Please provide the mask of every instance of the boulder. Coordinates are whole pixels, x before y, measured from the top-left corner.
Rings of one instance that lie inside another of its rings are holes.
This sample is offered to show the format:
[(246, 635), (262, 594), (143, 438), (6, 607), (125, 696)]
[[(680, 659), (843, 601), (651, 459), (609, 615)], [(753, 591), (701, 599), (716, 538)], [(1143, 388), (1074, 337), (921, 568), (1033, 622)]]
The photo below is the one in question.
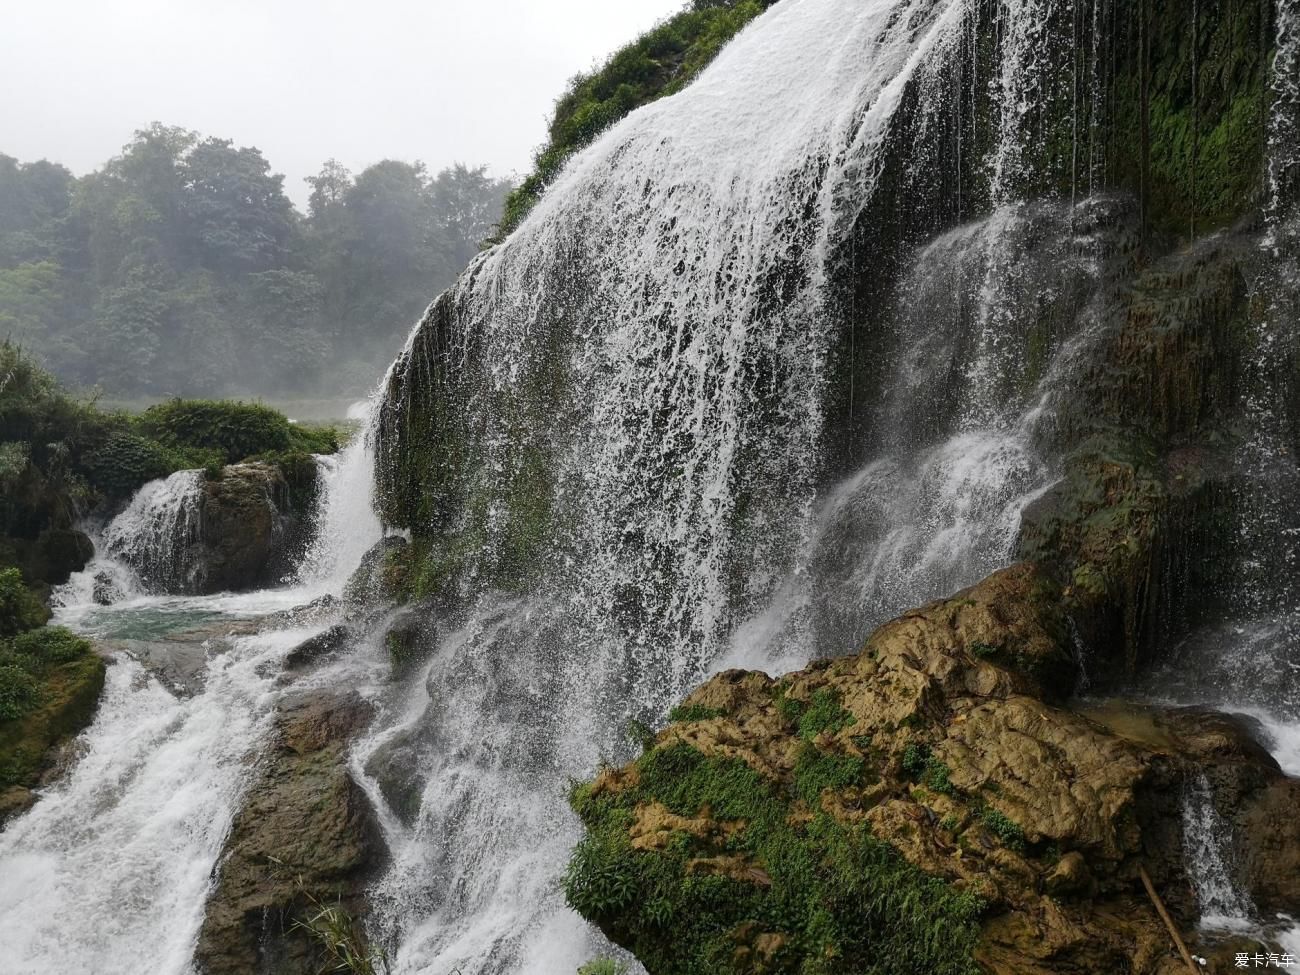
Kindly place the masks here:
[(289, 485), (278, 466), (262, 463), (245, 463), (222, 468), (221, 476), (204, 480), (201, 502), (200, 532), (188, 560), (195, 568), (196, 589), (201, 592), (241, 590), (276, 584), (289, 569), (292, 555), (303, 540), (306, 525), (293, 505)]
[(1148, 975), (1186, 971), (1140, 880), (1145, 868), (1185, 935), (1196, 945), (1197, 904), (1183, 845), (1183, 798), (1193, 778), (1210, 782), (1216, 808), (1231, 811), (1240, 883), (1269, 910), (1300, 904), (1300, 825), (1285, 813), (1298, 791), (1254, 739), (1249, 725), (1225, 715), (1121, 705), (1084, 714), (1067, 708), (1063, 694), (1075, 675), (1060, 592), (1036, 566), (1021, 563), (954, 597), (929, 604), (877, 629), (858, 655), (819, 663), (780, 679), (738, 671), (718, 675), (689, 696), (639, 760), (575, 790), (573, 802), (589, 831), (570, 865), (565, 887), (571, 904), (659, 975), (693, 971), (708, 958), (717, 971), (749, 971), (757, 935), (779, 944), (774, 970), (799, 970), (817, 957), (836, 960), (826, 971), (856, 971), (878, 965), (881, 951), (893, 952), (897, 970), (962, 975), (977, 969), (1001, 975), (1108, 975), (1120, 971)]
[(347, 771), (347, 743), (372, 718), (371, 706), (353, 693), (307, 692), (286, 700), (277, 718), (273, 741), (261, 770), (230, 830), (199, 936), (195, 958), (199, 971), (209, 975), (312, 975), (323, 968), (319, 942), (303, 927), (322, 906), (338, 907), (358, 944), (363, 940), (359, 922), (364, 912), (363, 889), (382, 864), (384, 850), (381, 832), (368, 799)]

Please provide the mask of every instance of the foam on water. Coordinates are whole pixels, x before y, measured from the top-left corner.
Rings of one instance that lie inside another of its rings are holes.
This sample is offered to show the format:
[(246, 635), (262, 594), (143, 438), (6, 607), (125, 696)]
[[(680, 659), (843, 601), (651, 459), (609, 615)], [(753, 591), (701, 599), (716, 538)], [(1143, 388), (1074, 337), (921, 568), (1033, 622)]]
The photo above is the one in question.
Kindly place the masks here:
[[(304, 603), (335, 585), (379, 534), (368, 485), (373, 481), (373, 462), (363, 449), (348, 451), (326, 476), (322, 492), (326, 526), (315, 548), (315, 571), (304, 573), (305, 583), (288, 589), (201, 597), (150, 594), (147, 588), (173, 550), (171, 542), (183, 528), (201, 472), (188, 472), (148, 485), (103, 534), (98, 560), (63, 589), (55, 621), (101, 637), (168, 641), (169, 634), (203, 625), (214, 634), (205, 643), (202, 684), (187, 694), (168, 687), (126, 653), (115, 653), (95, 721), (76, 741), (77, 761), (26, 813), (10, 821), (0, 835), (0, 967), (14, 975), (91, 972), (97, 975), (187, 974), (216, 861), (272, 721), (281, 690), (276, 680), (285, 654), (333, 621), (321, 620), (306, 628), (272, 624), (253, 634), (224, 637), (221, 622), (254, 619)], [(111, 571), (122, 585), (112, 606), (95, 603), (96, 576)], [(132, 586), (137, 574), (113, 556), (138, 566), (145, 582)], [(344, 665), (336, 679), (356, 680), (359, 676)]]

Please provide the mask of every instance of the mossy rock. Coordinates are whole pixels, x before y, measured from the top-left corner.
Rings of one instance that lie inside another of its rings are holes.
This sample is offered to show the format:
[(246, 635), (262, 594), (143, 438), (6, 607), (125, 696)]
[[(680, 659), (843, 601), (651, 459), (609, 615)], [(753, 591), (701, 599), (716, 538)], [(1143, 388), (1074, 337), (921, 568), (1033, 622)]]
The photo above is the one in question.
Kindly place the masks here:
[(19, 718), (0, 722), (0, 788), (19, 787), (29, 790), (37, 785), (42, 774), (51, 764), (51, 749), (84, 729), (92, 721), (104, 684), (106, 668), (104, 659), (87, 649), (74, 659), (57, 664), (35, 680), (37, 692), (33, 707)]

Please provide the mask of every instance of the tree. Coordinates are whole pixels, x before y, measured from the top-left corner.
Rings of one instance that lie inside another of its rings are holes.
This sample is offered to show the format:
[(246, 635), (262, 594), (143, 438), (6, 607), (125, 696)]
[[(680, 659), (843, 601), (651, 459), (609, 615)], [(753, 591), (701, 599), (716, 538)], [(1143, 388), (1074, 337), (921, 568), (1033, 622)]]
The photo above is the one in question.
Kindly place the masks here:
[(257, 148), (236, 148), (230, 140), (208, 138), (192, 147), (181, 162), (179, 170), (183, 192), (181, 210), (185, 223), (185, 232), (197, 241), (200, 261), (206, 267), (237, 271), (261, 271), (280, 265), (295, 225), (292, 206), (283, 191), (283, 176), (272, 174), (268, 163)]

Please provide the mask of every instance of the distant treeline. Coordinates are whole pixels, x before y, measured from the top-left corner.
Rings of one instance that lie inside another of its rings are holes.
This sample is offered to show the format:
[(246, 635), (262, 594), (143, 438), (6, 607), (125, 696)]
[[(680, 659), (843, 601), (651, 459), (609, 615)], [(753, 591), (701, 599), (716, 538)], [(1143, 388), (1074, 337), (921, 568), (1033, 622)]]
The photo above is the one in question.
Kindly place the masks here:
[(374, 382), (427, 302), (454, 280), (498, 222), (511, 184), (460, 164), (431, 176), (421, 165), (385, 160), (354, 176), (332, 159), (314, 178), (307, 216), (296, 211), (260, 150), (154, 123), (100, 169), (80, 179), (52, 161), (24, 163), (0, 154), (0, 335), (32, 351), (64, 381), (126, 397), (355, 395)]

